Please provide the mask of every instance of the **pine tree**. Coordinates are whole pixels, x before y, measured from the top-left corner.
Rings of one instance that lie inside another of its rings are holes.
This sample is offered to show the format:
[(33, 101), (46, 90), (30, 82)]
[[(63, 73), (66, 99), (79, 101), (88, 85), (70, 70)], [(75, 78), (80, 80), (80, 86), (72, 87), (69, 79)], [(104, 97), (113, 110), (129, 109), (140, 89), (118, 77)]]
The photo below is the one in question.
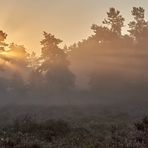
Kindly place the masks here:
[(116, 8), (110, 8), (108, 13), (107, 11), (107, 17), (108, 18), (104, 19), (103, 24), (105, 24), (109, 26), (111, 31), (115, 33), (119, 36), (121, 36), (122, 27), (124, 27), (124, 23), (125, 19), (123, 17), (120, 13), (120, 11), (115, 9)]
[(127, 31), (130, 33), (131, 37), (135, 38), (134, 39), (137, 43), (141, 43), (141, 45), (144, 41), (146, 43), (145, 41), (148, 37), (148, 22), (146, 21), (145, 20), (145, 10), (141, 7), (133, 7), (133, 10), (131, 12), (134, 18), (134, 21), (131, 21), (129, 24), (129, 28), (131, 28)]
[(74, 86), (74, 76), (71, 71), (70, 71), (68, 66), (69, 66), (70, 63), (69, 62), (67, 59), (67, 54), (60, 48), (58, 46), (62, 41), (62, 40), (55, 38), (54, 35), (49, 34), (45, 32), (44, 33), (44, 38), (41, 42), (42, 48), (41, 55), (41, 59), (42, 63), (38, 70), (40, 72), (43, 74), (44, 74), (46, 83), (48, 88), (53, 92), (57, 90), (60, 91), (66, 90)]

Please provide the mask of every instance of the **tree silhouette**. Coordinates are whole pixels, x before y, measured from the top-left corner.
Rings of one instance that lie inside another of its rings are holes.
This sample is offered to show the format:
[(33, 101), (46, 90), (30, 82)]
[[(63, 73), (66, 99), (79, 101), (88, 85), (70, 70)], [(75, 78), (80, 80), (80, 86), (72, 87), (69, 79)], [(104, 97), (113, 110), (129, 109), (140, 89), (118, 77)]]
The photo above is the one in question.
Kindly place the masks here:
[(108, 41), (112, 41), (112, 40), (117, 38), (117, 37), (116, 33), (112, 32), (109, 28), (101, 26), (99, 26), (95, 24), (93, 24), (91, 28), (93, 30), (95, 34), (95, 36), (94, 34), (92, 38), (99, 42), (100, 43)]
[(111, 8), (110, 8), (108, 13), (107, 11), (107, 17), (108, 18), (104, 19), (103, 24), (105, 24), (109, 26), (111, 31), (115, 33), (119, 36), (121, 36), (122, 27), (124, 27), (124, 20), (125, 20), (120, 13), (120, 11), (115, 9), (116, 8)]
[(145, 12), (144, 8), (140, 7), (133, 7), (133, 10), (131, 12), (134, 18), (134, 21), (132, 21), (129, 23), (129, 27), (130, 29), (128, 31), (130, 34), (134, 39), (135, 40), (139, 43), (144, 41), (148, 36), (148, 22), (145, 21)]
[(69, 66), (69, 62), (67, 59), (67, 54), (60, 48), (57, 46), (63, 41), (61, 40), (56, 38), (52, 35), (45, 32), (44, 33), (44, 38), (41, 42), (42, 47), (41, 58), (42, 63), (38, 70), (40, 72), (44, 75), (46, 79), (45, 79), (47, 86), (52, 92), (57, 90), (61, 91), (73, 87), (74, 83), (74, 76), (67, 66)]
[(0, 30), (0, 51), (4, 51), (4, 47), (7, 46), (9, 45), (4, 42), (7, 36), (7, 34)]

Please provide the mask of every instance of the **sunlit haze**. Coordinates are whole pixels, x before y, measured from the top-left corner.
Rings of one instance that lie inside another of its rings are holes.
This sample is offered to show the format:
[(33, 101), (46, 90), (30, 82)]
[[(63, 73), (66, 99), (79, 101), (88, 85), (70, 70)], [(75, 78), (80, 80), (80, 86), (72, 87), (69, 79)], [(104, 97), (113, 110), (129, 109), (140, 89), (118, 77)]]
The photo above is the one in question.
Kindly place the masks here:
[(0, 11), (1, 9), (0, 18), (0, 29), (5, 31), (8, 35), (7, 42), (15, 42), (18, 44), (22, 44), (26, 47), (31, 50), (40, 51), (40, 41), (42, 37), (42, 31), (46, 31), (56, 35), (56, 36), (64, 41), (62, 45), (66, 44), (69, 45), (73, 43), (86, 38), (92, 33), (90, 28), (93, 23), (101, 23), (105, 15), (107, 10), (108, 12), (109, 7), (114, 7), (120, 10), (122, 15), (125, 17), (128, 23), (130, 19), (130, 12), (133, 6), (143, 6), (146, 10), (146, 19), (148, 19), (148, 11), (147, 13), (148, 5), (148, 0), (0, 0)]
[(0, 0), (0, 148), (101, 148), (148, 148), (148, 0)]

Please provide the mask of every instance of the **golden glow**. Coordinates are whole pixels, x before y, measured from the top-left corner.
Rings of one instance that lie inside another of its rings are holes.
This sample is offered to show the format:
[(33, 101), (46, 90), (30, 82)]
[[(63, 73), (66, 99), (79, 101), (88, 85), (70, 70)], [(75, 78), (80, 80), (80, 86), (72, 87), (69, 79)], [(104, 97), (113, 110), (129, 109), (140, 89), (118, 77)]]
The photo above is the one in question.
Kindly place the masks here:
[(22, 72), (22, 68), (13, 62), (12, 61), (16, 59), (19, 59), (20, 57), (20, 55), (12, 52), (4, 51), (6, 52), (1, 52), (0, 55), (0, 67), (2, 67), (6, 70), (11, 70), (15, 72), (21, 73)]
[(6, 58), (11, 60), (12, 59), (21, 59), (22, 58), (22, 54), (11, 51), (6, 51), (1, 53), (0, 54), (1, 59), (2, 58)]

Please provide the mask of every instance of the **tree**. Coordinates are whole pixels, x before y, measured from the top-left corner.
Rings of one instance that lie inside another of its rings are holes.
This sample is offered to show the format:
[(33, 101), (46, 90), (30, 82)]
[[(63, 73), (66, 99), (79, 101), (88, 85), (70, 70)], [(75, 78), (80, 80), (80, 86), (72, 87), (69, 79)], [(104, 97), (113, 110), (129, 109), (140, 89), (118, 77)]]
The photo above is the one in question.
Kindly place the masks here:
[(139, 43), (141, 42), (141, 43), (146, 39), (148, 38), (148, 22), (145, 21), (145, 12), (144, 8), (140, 7), (133, 7), (133, 10), (131, 12), (134, 18), (134, 21), (131, 21), (129, 24), (129, 28), (131, 29), (127, 31), (130, 33), (131, 37), (133, 37), (135, 41)]
[(8, 46), (8, 45), (4, 42), (7, 36), (7, 34), (0, 30), (0, 70), (4, 70), (4, 64), (5, 62), (3, 58), (5, 58), (5, 56), (3, 54), (4, 50), (5, 52), (5, 47)]
[(7, 46), (9, 45), (4, 42), (7, 36), (7, 34), (0, 30), (0, 51), (4, 51), (4, 47)]
[(116, 8), (110, 8), (108, 13), (107, 11), (107, 19), (104, 19), (103, 24), (105, 24), (109, 26), (111, 31), (115, 33), (119, 36), (121, 36), (122, 27), (124, 27), (124, 23), (125, 19), (121, 16), (123, 15), (120, 15), (120, 11), (115, 9)]
[(57, 90), (60, 91), (66, 90), (74, 86), (74, 76), (70, 70), (69, 69), (69, 62), (67, 59), (67, 54), (60, 48), (58, 46), (62, 41), (62, 40), (55, 38), (54, 35), (49, 34), (45, 32), (44, 33), (44, 38), (41, 42), (42, 47), (41, 56), (41, 60), (42, 62), (38, 69), (38, 71), (42, 73), (44, 75), (47, 86), (52, 92)]
[[(120, 38), (121, 40), (121, 35), (122, 27), (124, 27), (124, 19), (121, 14), (120, 16), (120, 11), (119, 11), (114, 8), (110, 8), (109, 11), (108, 13), (107, 11), (107, 17), (108, 18), (104, 19), (103, 24), (106, 26), (101, 26), (94, 24), (93, 24), (91, 28), (94, 32), (96, 34), (92, 36), (92, 39), (94, 39), (98, 42), (100, 43), (105, 42), (111, 42), (115, 45), (117, 45), (114, 43), (117, 43), (117, 38), (119, 43)], [(113, 41), (114, 41), (116, 42), (113, 43)]]
[(39, 66), (39, 59), (35, 52), (34, 51), (29, 55), (28, 62), (29, 60), (29, 65), (28, 66), (34, 71), (36, 71)]
[(100, 43), (107, 41), (111, 41), (117, 37), (118, 36), (109, 29), (107, 27), (99, 26), (95, 24), (93, 24), (91, 28), (94, 32), (96, 34), (92, 36), (94, 37), (91, 37)]

